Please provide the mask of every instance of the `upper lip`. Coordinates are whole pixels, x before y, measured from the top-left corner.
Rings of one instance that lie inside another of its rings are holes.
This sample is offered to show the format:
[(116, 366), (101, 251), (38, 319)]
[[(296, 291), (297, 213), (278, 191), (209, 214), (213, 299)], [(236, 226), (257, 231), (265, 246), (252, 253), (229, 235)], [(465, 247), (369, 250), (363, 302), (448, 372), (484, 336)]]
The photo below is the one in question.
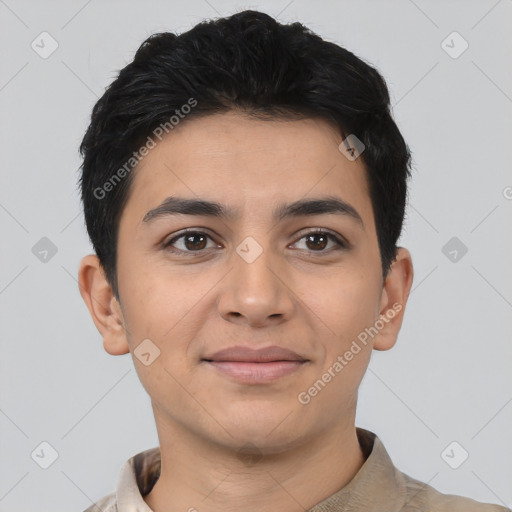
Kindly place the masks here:
[(305, 361), (308, 360), (293, 351), (277, 346), (270, 346), (259, 349), (254, 349), (244, 346), (232, 346), (214, 353), (203, 358), (205, 361), (227, 361), (250, 362), (294, 361)]

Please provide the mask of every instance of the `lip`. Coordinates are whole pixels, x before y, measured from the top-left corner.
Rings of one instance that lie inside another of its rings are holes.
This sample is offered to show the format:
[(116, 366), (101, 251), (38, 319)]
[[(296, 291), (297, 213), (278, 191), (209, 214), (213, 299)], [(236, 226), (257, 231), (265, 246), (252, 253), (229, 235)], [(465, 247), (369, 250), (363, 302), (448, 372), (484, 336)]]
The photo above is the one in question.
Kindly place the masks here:
[(242, 346), (232, 346), (205, 357), (203, 361), (223, 374), (239, 382), (249, 384), (260, 384), (273, 381), (298, 371), (309, 360), (290, 350), (276, 346), (271, 346), (260, 349), (253, 349)]
[(244, 346), (232, 346), (205, 357), (203, 359), (207, 361), (223, 362), (230, 361), (241, 362), (262, 363), (280, 361), (305, 361), (307, 359), (292, 351), (275, 345), (258, 349), (254, 349)]

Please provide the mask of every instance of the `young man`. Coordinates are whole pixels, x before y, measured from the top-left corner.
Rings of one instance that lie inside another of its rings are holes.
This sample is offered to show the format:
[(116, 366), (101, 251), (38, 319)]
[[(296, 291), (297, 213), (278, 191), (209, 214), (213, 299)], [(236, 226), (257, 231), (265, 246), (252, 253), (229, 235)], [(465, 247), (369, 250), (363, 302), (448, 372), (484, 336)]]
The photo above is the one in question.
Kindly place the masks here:
[(132, 457), (122, 468), (117, 490), (88, 509), (121, 512), (306, 511), (499, 511), (505, 508), (441, 493), (397, 470), (376, 434), (355, 426), (357, 392), (373, 350), (389, 350), (397, 340), (414, 274), (410, 253), (396, 244), (402, 228), (411, 155), (390, 114), (388, 88), (378, 72), (348, 51), (311, 33), (301, 24), (282, 25), (263, 13), (246, 11), (224, 19), (202, 23), (180, 36), (164, 32), (148, 38), (94, 107), (91, 122), (80, 148), (84, 158), (81, 185), (87, 228), (96, 253), (83, 258), (79, 272), (80, 291), (103, 338), (105, 350), (112, 355), (131, 354), (141, 382), (151, 398), (160, 446)]

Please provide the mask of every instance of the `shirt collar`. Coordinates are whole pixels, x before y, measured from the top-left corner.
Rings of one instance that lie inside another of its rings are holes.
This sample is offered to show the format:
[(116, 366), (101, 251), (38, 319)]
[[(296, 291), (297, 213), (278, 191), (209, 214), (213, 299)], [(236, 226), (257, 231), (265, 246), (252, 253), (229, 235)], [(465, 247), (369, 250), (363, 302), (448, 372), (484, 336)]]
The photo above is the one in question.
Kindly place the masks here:
[[(309, 512), (331, 512), (335, 510), (379, 510), (379, 512), (390, 512), (399, 510), (406, 500), (406, 488), (403, 474), (395, 468), (384, 446), (376, 434), (356, 426), (357, 437), (366, 460), (354, 477), (347, 485), (310, 509)], [(140, 453), (128, 460), (121, 469), (116, 494), (117, 512), (153, 512), (144, 501), (143, 496), (149, 493), (160, 475), (160, 448), (154, 448)]]
[(375, 433), (356, 427), (359, 443), (366, 458), (365, 462), (350, 482), (344, 487), (309, 510), (309, 512), (330, 512), (338, 510), (362, 511), (375, 510), (382, 512), (393, 512), (401, 510), (406, 500), (406, 483), (403, 475), (394, 465), (381, 441)]

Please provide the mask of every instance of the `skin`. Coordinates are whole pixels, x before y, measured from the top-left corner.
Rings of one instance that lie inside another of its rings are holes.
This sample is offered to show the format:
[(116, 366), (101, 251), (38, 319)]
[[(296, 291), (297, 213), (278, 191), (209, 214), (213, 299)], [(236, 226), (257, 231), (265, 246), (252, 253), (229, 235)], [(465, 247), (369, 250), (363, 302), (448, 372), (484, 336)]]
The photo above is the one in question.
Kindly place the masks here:
[[(116, 299), (95, 254), (84, 257), (79, 268), (79, 288), (109, 355), (131, 354), (140, 379), (151, 399), (162, 453), (162, 475), (145, 501), (156, 512), (183, 511), (193, 507), (199, 511), (304, 511), (347, 485), (364, 463), (355, 428), (357, 392), (373, 350), (389, 350), (396, 342), (413, 278), (412, 258), (406, 248), (400, 248), (384, 286), (375, 223), (362, 159), (348, 160), (338, 149), (342, 136), (326, 121), (315, 119), (292, 121), (251, 119), (240, 113), (232, 112), (184, 121), (152, 149), (137, 168), (129, 199), (121, 217), (118, 244), (119, 303)], [(258, 348), (276, 344), (304, 355), (309, 361), (296, 372), (264, 385), (240, 384), (200, 360), (207, 354), (240, 344)], [(175, 215), (144, 223), (143, 216), (169, 196), (214, 200), (239, 211), (239, 217), (230, 220), (201, 216)], [(271, 210), (279, 204), (331, 195), (349, 202), (361, 216), (364, 227), (347, 215), (325, 214), (274, 221)], [(395, 305), (401, 305), (401, 309), (308, 404), (299, 403), (298, 394), (309, 389), (363, 331)], [(187, 252), (177, 255), (158, 244), (173, 239), (183, 228), (196, 228), (209, 236), (199, 250), (182, 237), (173, 246)], [(335, 242), (304, 238), (312, 228), (324, 228), (347, 239), (351, 247), (337, 250)], [(132, 352), (148, 337), (162, 353), (147, 367)], [(264, 250), (256, 260), (248, 264), (235, 250), (250, 235)], [(239, 456), (243, 446), (255, 455), (251, 463)]]

